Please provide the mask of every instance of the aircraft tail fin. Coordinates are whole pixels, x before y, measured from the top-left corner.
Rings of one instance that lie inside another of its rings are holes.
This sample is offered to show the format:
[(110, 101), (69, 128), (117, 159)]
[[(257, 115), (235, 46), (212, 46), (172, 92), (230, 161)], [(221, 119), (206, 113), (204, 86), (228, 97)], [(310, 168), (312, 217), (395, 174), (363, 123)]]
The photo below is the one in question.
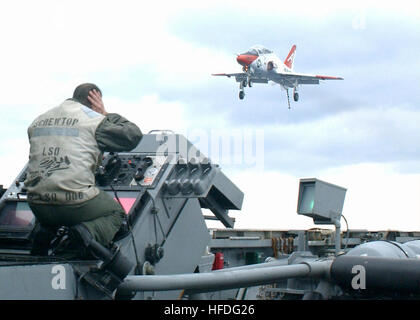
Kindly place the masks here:
[(293, 45), (287, 57), (284, 62), (284, 63), (289, 69), (293, 69), (294, 57), (295, 57), (296, 45)]

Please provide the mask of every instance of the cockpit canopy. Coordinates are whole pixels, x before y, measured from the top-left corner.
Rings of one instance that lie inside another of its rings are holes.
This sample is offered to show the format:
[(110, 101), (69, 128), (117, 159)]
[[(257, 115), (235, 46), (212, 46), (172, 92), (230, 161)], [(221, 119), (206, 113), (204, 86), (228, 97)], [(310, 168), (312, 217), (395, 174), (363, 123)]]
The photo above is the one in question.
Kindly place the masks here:
[(262, 54), (269, 54), (273, 53), (273, 51), (268, 49), (261, 45), (256, 45), (252, 47), (245, 53), (242, 54), (253, 55), (258, 56)]

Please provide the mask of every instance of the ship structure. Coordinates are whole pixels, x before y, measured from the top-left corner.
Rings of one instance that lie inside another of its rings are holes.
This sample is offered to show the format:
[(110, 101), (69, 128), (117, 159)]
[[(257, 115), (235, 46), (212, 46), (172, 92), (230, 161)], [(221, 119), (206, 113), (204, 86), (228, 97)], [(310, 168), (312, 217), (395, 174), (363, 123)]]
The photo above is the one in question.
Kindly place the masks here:
[[(203, 299), (207, 300), (284, 299), (418, 299), (420, 292), (420, 232), (352, 230), (342, 230), (341, 221), (346, 189), (315, 178), (300, 179), (298, 194), (297, 213), (313, 219), (315, 228), (307, 230), (256, 230), (234, 229), (235, 219), (229, 216), (229, 211), (242, 209), (244, 194), (223, 172), (221, 168), (199, 150), (182, 135), (160, 131), (145, 134), (139, 145), (130, 152), (105, 154), (96, 174), (97, 186), (114, 197), (126, 210), (126, 221), (113, 240), (114, 253), (94, 259), (81, 259), (69, 243), (68, 230), (63, 225), (49, 245), (47, 256), (31, 255), (34, 233), (35, 219), (28, 205), (24, 182), (27, 172), (26, 165), (17, 176), (14, 183), (2, 191), (0, 202), (0, 299), (78, 299), (171, 300)], [(226, 229), (208, 229), (206, 219), (219, 220)], [(332, 225), (334, 229), (321, 228), (320, 225)], [(205, 215), (202, 209), (209, 209), (212, 215)]]

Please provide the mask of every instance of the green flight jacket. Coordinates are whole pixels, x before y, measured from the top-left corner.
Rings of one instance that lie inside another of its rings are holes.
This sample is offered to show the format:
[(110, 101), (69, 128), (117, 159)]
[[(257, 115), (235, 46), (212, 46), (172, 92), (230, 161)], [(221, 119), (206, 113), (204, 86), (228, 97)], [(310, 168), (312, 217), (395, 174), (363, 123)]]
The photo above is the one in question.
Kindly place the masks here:
[(25, 185), (28, 191), (28, 199), (30, 203), (57, 205), (71, 205), (86, 202), (99, 194), (99, 190), (95, 185), (95, 179), (94, 174), (104, 152), (114, 152), (129, 151), (136, 147), (142, 138), (142, 134), (139, 128), (133, 123), (116, 113), (111, 113), (105, 116), (100, 114), (72, 99), (68, 99), (59, 106), (48, 111), (35, 119), (28, 129), (28, 135), (30, 143), (30, 152), (27, 175)]

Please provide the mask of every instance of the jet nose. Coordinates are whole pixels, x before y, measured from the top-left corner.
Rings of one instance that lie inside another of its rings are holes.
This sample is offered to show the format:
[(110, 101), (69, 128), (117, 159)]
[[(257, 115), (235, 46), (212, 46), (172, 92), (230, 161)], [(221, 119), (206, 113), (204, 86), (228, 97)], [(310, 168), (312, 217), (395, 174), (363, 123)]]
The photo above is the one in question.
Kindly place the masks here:
[(237, 56), (237, 61), (240, 65), (245, 66), (249, 66), (253, 61), (257, 59), (257, 56), (248, 54), (241, 54)]

